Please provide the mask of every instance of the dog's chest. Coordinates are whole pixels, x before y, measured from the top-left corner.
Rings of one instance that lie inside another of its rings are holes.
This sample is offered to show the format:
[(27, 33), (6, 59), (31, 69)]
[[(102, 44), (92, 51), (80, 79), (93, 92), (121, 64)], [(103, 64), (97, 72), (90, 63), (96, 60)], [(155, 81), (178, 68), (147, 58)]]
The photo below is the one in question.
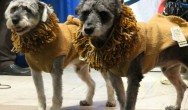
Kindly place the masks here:
[(69, 31), (68, 26), (64, 25), (61, 24), (59, 30), (60, 28), (59, 33), (55, 33), (57, 34), (57, 39), (38, 52), (32, 53), (26, 53), (26, 58), (29, 65), (32, 69), (41, 71), (50, 72), (51, 70), (54, 59), (59, 56), (66, 56), (65, 59), (64, 65), (67, 65), (71, 60), (77, 56), (77, 52), (76, 51), (73, 47), (73, 39), (72, 39), (74, 34), (73, 33)]
[(67, 43), (65, 44), (64, 40), (63, 40), (59, 38), (57, 38), (57, 40), (53, 42), (44, 48), (37, 52), (33, 53), (26, 53), (25, 56), (26, 54), (26, 59), (29, 65), (32, 69), (41, 71), (50, 72), (53, 64), (54, 59), (59, 56), (64, 56), (68, 55), (69, 51), (71, 48), (71, 43)]
[(26, 58), (27, 61), (30, 67), (35, 70), (41, 71), (50, 72), (52, 64), (53, 64), (53, 59), (54, 61), (55, 56), (54, 56), (48, 52), (46, 51), (40, 51), (42, 52), (35, 53), (31, 53), (25, 54)]

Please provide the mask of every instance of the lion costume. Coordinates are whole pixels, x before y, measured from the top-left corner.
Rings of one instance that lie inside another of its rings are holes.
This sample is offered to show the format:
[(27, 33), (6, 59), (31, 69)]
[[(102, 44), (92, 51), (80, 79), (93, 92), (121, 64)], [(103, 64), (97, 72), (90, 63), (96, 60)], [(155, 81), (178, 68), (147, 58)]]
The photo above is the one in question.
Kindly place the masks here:
[[(137, 23), (135, 18), (130, 8), (124, 5), (121, 13), (120, 22), (115, 25), (113, 30), (109, 37), (108, 41), (102, 49), (96, 49), (91, 43), (88, 37), (82, 35), (80, 31), (82, 25), (80, 21), (72, 16), (68, 16), (67, 21), (62, 24), (57, 24), (58, 20), (53, 12), (51, 15), (49, 21), (40, 25), (34, 30), (25, 35), (21, 36), (17, 35), (14, 31), (12, 34), (13, 45), (14, 45), (13, 51), (24, 53), (29, 64), (34, 70), (43, 70), (46, 72), (50, 72), (52, 67), (52, 63), (55, 57), (63, 55), (68, 57), (64, 63), (64, 67), (73, 59), (77, 57), (77, 53), (87, 61), (91, 66), (97, 70), (107, 71), (109, 70), (113, 71), (114, 69), (118, 70), (118, 75), (122, 76), (126, 76), (130, 64), (133, 59), (143, 52), (144, 52), (144, 58), (142, 64), (142, 72), (145, 73), (154, 68), (159, 57), (159, 53), (171, 46), (178, 43), (171, 38), (172, 34), (170, 30), (171, 26), (179, 26), (187, 40), (188, 36), (188, 23), (180, 17), (172, 16), (165, 16), (158, 14), (153, 17), (149, 22), (143, 23)], [(113, 65), (121, 65), (121, 67), (115, 66)], [(51, 50), (51, 53), (47, 52)], [(40, 62), (37, 61), (40, 60)]]
[(52, 13), (49, 18), (47, 22), (43, 22), (38, 25), (35, 29), (30, 32), (25, 34), (25, 35), (20, 36), (15, 33), (16, 32), (12, 32), (12, 38), (13, 44), (14, 46), (13, 51), (21, 53), (24, 53), (28, 64), (33, 69), (37, 71), (41, 71), (50, 72), (52, 68), (52, 63), (56, 57), (64, 55), (66, 57), (63, 65), (64, 67), (68, 65), (74, 58), (78, 57), (77, 52), (74, 47), (73, 44), (77, 31), (78, 30), (80, 25), (80, 21), (72, 16), (68, 17), (66, 22), (64, 23), (58, 23), (57, 24), (58, 20), (55, 14), (56, 13)]
[(112, 71), (116, 70), (115, 74), (122, 76), (127, 76), (127, 72), (130, 65), (133, 59), (137, 57), (139, 54), (144, 53), (144, 58), (142, 64), (142, 73), (146, 73), (150, 70), (155, 67), (159, 57), (159, 53), (171, 46), (178, 43), (172, 39), (171, 27), (176, 26), (180, 27), (187, 40), (188, 38), (188, 23), (180, 17), (172, 16), (164, 16), (160, 14), (155, 15), (149, 22), (143, 23), (139, 22), (137, 23), (131, 9), (127, 6), (123, 6), (122, 10), (120, 14), (120, 17), (114, 25), (112, 32), (108, 37), (108, 41), (104, 45), (103, 47), (99, 49), (94, 47), (91, 43), (89, 37), (84, 36), (78, 31), (78, 36), (76, 40), (75, 45), (78, 50), (81, 57), (89, 62), (91, 67), (95, 68), (97, 70), (108, 71), (108, 70)]

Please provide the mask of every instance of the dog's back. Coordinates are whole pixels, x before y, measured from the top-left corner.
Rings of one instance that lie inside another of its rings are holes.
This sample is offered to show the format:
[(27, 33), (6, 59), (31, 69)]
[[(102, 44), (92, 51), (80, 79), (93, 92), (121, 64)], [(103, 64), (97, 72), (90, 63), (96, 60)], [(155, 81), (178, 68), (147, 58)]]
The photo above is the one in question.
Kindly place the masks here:
[(143, 61), (142, 66), (143, 73), (146, 73), (156, 66), (160, 66), (159, 57), (160, 53), (164, 51), (168, 48), (174, 45), (175, 45), (179, 44), (173, 39), (172, 35), (171, 28), (175, 26), (179, 26), (181, 28), (184, 35), (187, 40), (188, 38), (188, 33), (187, 35), (188, 30), (187, 29), (188, 23), (184, 20), (178, 17), (174, 16), (169, 16), (167, 17), (159, 14), (155, 16), (148, 22), (146, 23), (138, 23), (139, 29), (140, 29), (139, 33), (141, 40), (142, 43), (145, 42), (145, 46), (144, 55), (145, 56)]

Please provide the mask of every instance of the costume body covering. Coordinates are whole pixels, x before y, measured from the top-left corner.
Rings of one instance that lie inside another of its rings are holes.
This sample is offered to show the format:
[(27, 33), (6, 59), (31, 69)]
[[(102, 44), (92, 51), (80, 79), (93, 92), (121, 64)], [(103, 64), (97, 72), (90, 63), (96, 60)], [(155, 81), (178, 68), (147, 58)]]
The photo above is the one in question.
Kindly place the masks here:
[[(138, 22), (137, 25), (139, 29), (138, 34), (138, 42), (135, 47), (131, 53), (130, 57), (125, 60), (126, 61), (120, 62), (120, 65), (122, 66), (116, 66), (109, 70), (114, 71), (116, 71), (116, 75), (117, 74), (123, 76), (127, 76), (128, 69), (132, 60), (137, 57), (137, 55), (141, 54), (142, 52), (144, 53), (144, 57), (141, 65), (142, 67), (142, 72), (143, 74), (146, 73), (158, 65), (157, 63), (159, 56), (160, 52), (164, 51), (166, 49), (171, 46), (176, 45), (177, 45), (177, 41), (174, 41), (172, 38), (171, 27), (175, 26), (179, 26), (181, 29), (186, 39), (188, 39), (188, 24), (186, 21), (179, 17), (173, 16), (165, 16), (160, 14), (156, 14), (150, 21), (143, 23), (145, 22)], [(180, 47), (178, 48), (182, 48), (184, 47)], [(120, 71), (117, 72), (117, 70), (118, 70)]]

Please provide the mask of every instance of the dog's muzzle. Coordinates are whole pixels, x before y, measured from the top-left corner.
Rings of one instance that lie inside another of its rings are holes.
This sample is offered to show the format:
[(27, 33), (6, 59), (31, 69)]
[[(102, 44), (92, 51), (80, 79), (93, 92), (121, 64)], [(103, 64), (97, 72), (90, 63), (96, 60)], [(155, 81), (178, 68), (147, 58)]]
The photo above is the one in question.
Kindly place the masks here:
[(11, 18), (12, 24), (12, 26), (11, 26), (13, 30), (16, 30), (14, 31), (20, 34), (24, 32), (29, 28), (27, 27), (24, 26), (24, 27), (19, 24), (21, 22), (21, 18), (18, 16), (14, 16)]

